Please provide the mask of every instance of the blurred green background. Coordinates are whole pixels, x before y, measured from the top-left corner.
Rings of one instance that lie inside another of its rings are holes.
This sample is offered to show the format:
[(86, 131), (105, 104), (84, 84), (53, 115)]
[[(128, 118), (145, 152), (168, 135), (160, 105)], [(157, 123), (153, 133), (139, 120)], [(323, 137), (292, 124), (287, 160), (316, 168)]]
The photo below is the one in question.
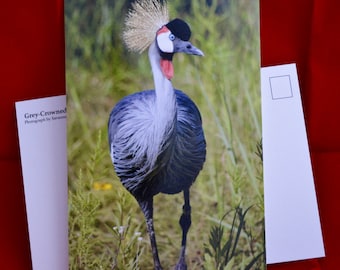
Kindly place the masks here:
[[(184, 91), (194, 100), (201, 112), (207, 143), (207, 158), (204, 168), (191, 190), (192, 216), (192, 226), (189, 232), (187, 254), (188, 269), (265, 269), (264, 248), (263, 182), (262, 177), (259, 65), (259, 13), (258, 0), (168, 0), (170, 16), (182, 18), (188, 22), (192, 31), (191, 42), (205, 53), (204, 58), (181, 55), (174, 56), (175, 75), (173, 81), (173, 86)], [(69, 216), (70, 269), (153, 269), (152, 256), (143, 216), (133, 197), (123, 188), (115, 174), (111, 162), (107, 140), (107, 120), (112, 107), (124, 96), (137, 91), (153, 88), (153, 81), (146, 52), (140, 55), (126, 50), (121, 38), (125, 15), (132, 1), (114, 0), (65, 0), (67, 86), (68, 106)], [(175, 265), (179, 255), (181, 232), (178, 222), (182, 209), (182, 195), (160, 195), (155, 196), (154, 220), (161, 261), (165, 269), (170, 269)]]

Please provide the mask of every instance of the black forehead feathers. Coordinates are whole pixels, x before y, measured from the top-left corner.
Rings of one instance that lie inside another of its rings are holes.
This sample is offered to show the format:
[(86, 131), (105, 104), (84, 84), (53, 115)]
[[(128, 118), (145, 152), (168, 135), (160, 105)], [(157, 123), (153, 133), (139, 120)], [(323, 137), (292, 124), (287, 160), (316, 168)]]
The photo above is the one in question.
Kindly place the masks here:
[(189, 40), (191, 35), (191, 31), (189, 25), (184, 21), (180, 19), (176, 18), (176, 19), (170, 21), (166, 26), (174, 35), (184, 41), (188, 41)]

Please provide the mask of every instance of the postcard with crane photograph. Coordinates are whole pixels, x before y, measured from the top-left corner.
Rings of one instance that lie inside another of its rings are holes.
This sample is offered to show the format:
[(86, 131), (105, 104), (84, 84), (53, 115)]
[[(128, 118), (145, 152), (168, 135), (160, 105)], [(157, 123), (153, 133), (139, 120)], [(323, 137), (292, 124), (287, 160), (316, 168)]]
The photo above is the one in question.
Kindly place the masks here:
[(264, 199), (262, 165), (259, 10), (259, 1), (235, 0), (132, 0), (70, 1), (65, 2), (68, 133), (69, 195), (69, 269), (219, 269), (266, 269), (264, 235)]

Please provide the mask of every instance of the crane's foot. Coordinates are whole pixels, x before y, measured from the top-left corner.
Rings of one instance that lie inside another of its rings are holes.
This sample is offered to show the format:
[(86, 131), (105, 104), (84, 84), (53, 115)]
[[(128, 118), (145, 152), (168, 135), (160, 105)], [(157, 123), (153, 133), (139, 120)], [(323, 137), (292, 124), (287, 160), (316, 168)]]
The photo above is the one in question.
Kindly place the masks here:
[(181, 249), (180, 256), (176, 266), (175, 266), (174, 270), (187, 270), (187, 266), (185, 258), (185, 247), (184, 245)]
[(187, 263), (186, 265), (185, 261), (179, 261), (175, 267), (174, 270), (187, 270)]

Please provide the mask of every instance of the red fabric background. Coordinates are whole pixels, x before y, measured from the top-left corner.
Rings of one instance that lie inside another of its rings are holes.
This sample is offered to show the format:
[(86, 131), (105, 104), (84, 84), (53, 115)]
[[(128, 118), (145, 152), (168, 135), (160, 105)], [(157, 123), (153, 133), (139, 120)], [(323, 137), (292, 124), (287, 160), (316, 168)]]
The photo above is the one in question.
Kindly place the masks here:
[[(340, 215), (338, 214), (340, 206), (340, 165), (340, 131), (338, 106), (340, 98), (339, 84), (340, 38), (339, 32), (340, 24), (339, 14), (340, 2), (336, 0), (260, 0), (261, 40), (261, 58), (262, 66), (296, 62), (298, 70), (314, 171), (326, 252), (326, 258), (272, 265), (267, 266), (269, 270), (293, 270), (316, 269), (329, 270), (338, 268)], [(0, 212), (2, 216), (0, 224), (0, 269), (31, 269), (29, 246), (16, 126), (14, 102), (26, 99), (65, 94), (63, 0), (48, 0), (22, 1), (3, 0), (1, 4), (0, 15), (0, 60), (0, 86), (1, 90), (0, 109), (2, 131), (0, 135), (0, 157), (1, 183)]]
[(21, 170), (17, 134), (15, 112), (15, 101), (57, 95), (65, 94), (64, 41), (64, 12), (62, 0), (39, 0), (29, 1), (19, 0), (15, 1), (9, 0), (1, 1), (0, 16), (0, 98), (1, 131), (0, 136), (0, 160), (1, 182), (0, 209), (1, 216), (0, 229), (0, 269), (31, 269), (30, 253)]
[(339, 15), (340, 1), (333, 0), (260, 0), (261, 61), (261, 66), (266, 66), (296, 62), (297, 66), (309, 140), (318, 201), (326, 254), (325, 258), (316, 259), (287, 263), (268, 265), (268, 270), (301, 270), (318, 269), (327, 270), (338, 269), (340, 245), (340, 237), (338, 231), (340, 227), (340, 181), (340, 123), (339, 119), (340, 91), (340, 19)]

